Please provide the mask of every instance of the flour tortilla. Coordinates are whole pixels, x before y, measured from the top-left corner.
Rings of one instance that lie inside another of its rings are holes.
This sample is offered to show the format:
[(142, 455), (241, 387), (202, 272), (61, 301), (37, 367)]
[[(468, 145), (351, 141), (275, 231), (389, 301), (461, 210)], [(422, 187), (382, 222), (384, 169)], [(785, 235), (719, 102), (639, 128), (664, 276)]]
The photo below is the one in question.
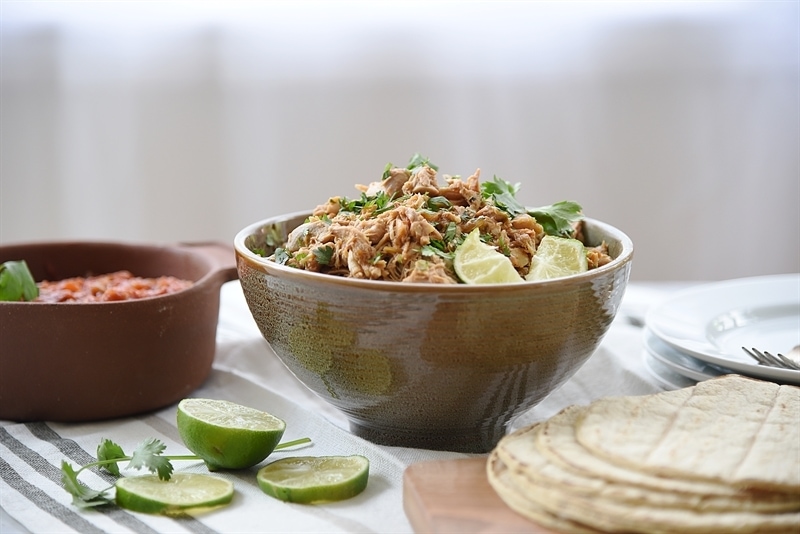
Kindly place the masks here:
[(709, 495), (734, 496), (740, 491), (725, 484), (711, 482), (691, 481), (675, 478), (664, 478), (633, 470), (610, 462), (593, 454), (576, 441), (574, 425), (587, 407), (571, 406), (547, 421), (535, 436), (536, 445), (540, 452), (554, 462), (597, 478), (636, 485), (657, 490), (694, 493)]
[(592, 528), (550, 512), (539, 504), (526, 498), (524, 492), (514, 484), (507, 467), (497, 454), (491, 453), (487, 462), (487, 476), (490, 483), (498, 495), (511, 509), (543, 526), (565, 534), (596, 534), (602, 532)]
[(575, 426), (577, 442), (596, 456), (629, 469), (672, 478), (717, 482), (740, 488), (752, 488), (800, 494), (800, 388), (731, 375), (725, 375), (682, 390), (640, 397), (614, 397), (595, 401), (580, 414)]
[[(588, 498), (598, 497), (632, 505), (648, 505), (663, 508), (679, 508), (707, 512), (747, 511), (776, 512), (800, 510), (800, 496), (765, 492), (748, 492), (722, 485), (702, 482), (667, 479), (626, 469), (593, 457), (577, 443), (549, 452), (561, 455), (566, 459), (579, 454), (584, 458), (583, 463), (589, 463), (594, 469), (589, 471), (573, 467), (565, 462), (553, 461), (551, 456), (545, 455), (541, 447), (541, 436), (551, 430), (548, 441), (553, 445), (553, 427), (564, 429), (561, 435), (569, 435), (566, 431), (584, 409), (572, 407), (553, 417), (549, 421), (520, 430), (503, 438), (494, 451), (510, 471), (509, 478), (516, 478), (515, 485), (524, 491), (528, 481), (532, 480), (534, 484), (567, 492), (573, 495)], [(595, 461), (586, 462), (586, 457)]]
[(543, 525), (567, 533), (606, 532), (704, 534), (786, 532), (800, 532), (800, 389), (731, 375), (702, 382), (693, 387), (646, 396), (605, 398), (586, 406), (571, 406), (544, 422), (526, 427), (504, 437), (490, 454), (486, 471), (490, 484), (509, 507)]
[(800, 521), (800, 512), (782, 513), (761, 513), (741, 511), (732, 511), (707, 513), (684, 509), (630, 504), (600, 497), (587, 498), (558, 488), (541, 484), (529, 479), (524, 486), (519, 486), (519, 477), (514, 477), (515, 483), (519, 489), (517, 497), (564, 519), (568, 519), (601, 531), (658, 534), (663, 533), (700, 534), (761, 533), (781, 533), (796, 532)]

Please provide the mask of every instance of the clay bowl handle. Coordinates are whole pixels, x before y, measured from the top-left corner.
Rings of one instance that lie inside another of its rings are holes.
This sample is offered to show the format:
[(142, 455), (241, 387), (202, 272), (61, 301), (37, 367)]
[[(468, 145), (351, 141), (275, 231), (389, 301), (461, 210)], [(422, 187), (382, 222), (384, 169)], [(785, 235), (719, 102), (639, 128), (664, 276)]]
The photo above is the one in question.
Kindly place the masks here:
[(212, 241), (205, 241), (201, 242), (183, 242), (178, 244), (178, 247), (185, 249), (204, 257), (212, 264), (210, 275), (219, 278), (220, 285), (226, 282), (238, 279), (238, 272), (236, 266), (236, 256), (232, 245), (220, 242)]

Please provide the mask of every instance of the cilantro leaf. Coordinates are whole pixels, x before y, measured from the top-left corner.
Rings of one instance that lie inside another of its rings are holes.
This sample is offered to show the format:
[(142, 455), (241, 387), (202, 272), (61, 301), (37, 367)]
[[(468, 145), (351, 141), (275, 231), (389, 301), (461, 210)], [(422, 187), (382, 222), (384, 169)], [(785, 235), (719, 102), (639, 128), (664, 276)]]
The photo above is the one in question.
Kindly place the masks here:
[(521, 184), (512, 184), (494, 175), (493, 181), (488, 181), (481, 184), (481, 194), (484, 199), (491, 199), (497, 207), (513, 217), (520, 214), (527, 213), (536, 219), (542, 226), (546, 234), (557, 236), (571, 236), (573, 232), (573, 223), (583, 219), (582, 209), (580, 205), (571, 201), (563, 201), (547, 206), (535, 208), (528, 208), (521, 205), (517, 200), (515, 196)]
[(456, 237), (458, 228), (455, 222), (451, 221), (448, 224), (444, 232), (443, 237), (446, 243), (450, 243), (454, 242)]
[(382, 176), (382, 181), (388, 179), (391, 175), (391, 169), (395, 167), (394, 166), (393, 163), (389, 162), (390, 163), (387, 163), (384, 169)]
[(0, 265), (0, 301), (31, 301), (38, 297), (39, 291), (35, 281), (25, 261), (8, 261)]
[(454, 252), (448, 252), (443, 242), (439, 240), (431, 240), (430, 244), (423, 246), (421, 250), (422, 257), (427, 257), (438, 256), (447, 261), (452, 262), (454, 257)]
[(436, 196), (429, 199), (426, 204), (426, 207), (432, 211), (438, 211), (449, 208), (453, 205), (446, 197), (442, 196)]
[(349, 199), (346, 197), (339, 197), (338, 202), (340, 207), (340, 211), (349, 213), (360, 214), (365, 211), (370, 211), (375, 215), (382, 213), (393, 207), (392, 198), (383, 191), (379, 191), (376, 195), (369, 196), (362, 192), (360, 199)]
[(438, 171), (438, 166), (434, 165), (428, 158), (425, 158), (418, 153), (415, 153), (410, 159), (406, 169), (411, 170), (418, 169), (424, 166), (428, 166), (435, 171)]
[(253, 252), (263, 257), (269, 256), (284, 240), (282, 231), (280, 226), (276, 224), (270, 224), (260, 228), (253, 234), (247, 237), (245, 243), (246, 247)]
[(285, 265), (291, 256), (287, 250), (282, 247), (280, 247), (275, 250), (274, 257), (274, 261), (280, 264)]
[(144, 467), (153, 473), (157, 473), (160, 479), (165, 480), (169, 480), (173, 471), (173, 467), (169, 459), (160, 455), (167, 448), (160, 440), (153, 438), (148, 438), (140, 443), (132, 455), (128, 467), (138, 469)]
[[(127, 456), (119, 445), (107, 439), (103, 439), (97, 448), (97, 456), (98, 462), (105, 462), (109, 460), (123, 460), (127, 459)], [(121, 476), (117, 462), (110, 462), (102, 464), (102, 467), (110, 473), (116, 476)]]
[(573, 233), (573, 224), (583, 218), (582, 207), (577, 203), (570, 201), (563, 201), (550, 205), (537, 208), (527, 208), (527, 212), (540, 224), (548, 235), (559, 236), (571, 236)]
[(334, 251), (334, 247), (330, 246), (324, 246), (313, 249), (312, 251), (318, 263), (322, 265), (330, 265)]
[(492, 181), (486, 181), (481, 184), (481, 194), (484, 199), (491, 199), (496, 206), (507, 213), (512, 217), (526, 212), (526, 208), (517, 201), (515, 196), (520, 187), (520, 183), (512, 184), (502, 179), (495, 175)]
[(72, 495), (74, 505), (81, 508), (92, 507), (112, 503), (113, 499), (109, 498), (107, 494), (108, 489), (100, 491), (93, 490), (78, 480), (77, 474), (72, 465), (62, 459), (61, 473), (62, 472), (61, 480), (65, 490)]

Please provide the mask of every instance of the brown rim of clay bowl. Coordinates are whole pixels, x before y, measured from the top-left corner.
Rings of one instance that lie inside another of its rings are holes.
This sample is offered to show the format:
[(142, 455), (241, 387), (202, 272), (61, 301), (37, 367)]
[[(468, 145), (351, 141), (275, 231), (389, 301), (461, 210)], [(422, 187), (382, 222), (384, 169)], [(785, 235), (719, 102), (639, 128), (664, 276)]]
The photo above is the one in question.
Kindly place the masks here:
[(0, 246), (0, 262), (25, 259), (36, 281), (104, 274), (125, 269), (140, 277), (174, 276), (194, 282), (190, 288), (157, 297), (113, 302), (79, 303), (0, 302), (0, 420), (37, 421), (82, 422), (127, 416), (159, 409), (182, 399), (203, 383), (210, 372), (215, 352), (221, 285), (238, 277), (231, 245), (216, 243), (193, 243), (170, 245), (154, 245), (113, 242), (65, 241), (23, 243)]
[(374, 442), (387, 445), (477, 453), (489, 452), (504, 434), (506, 422), (536, 404), (570, 378), (596, 350), (614, 318), (627, 284), (633, 253), (632, 240), (613, 226), (588, 218), (584, 233), (592, 246), (605, 238), (614, 261), (588, 272), (554, 280), (482, 285), (410, 283), (355, 279), (300, 270), (276, 263), (249, 250), (248, 245), (270, 249), (309, 214), (303, 212), (274, 217), (252, 224), (237, 234), (234, 244), (243, 292), (253, 317), (274, 353), (302, 383), (347, 416), (352, 433)]

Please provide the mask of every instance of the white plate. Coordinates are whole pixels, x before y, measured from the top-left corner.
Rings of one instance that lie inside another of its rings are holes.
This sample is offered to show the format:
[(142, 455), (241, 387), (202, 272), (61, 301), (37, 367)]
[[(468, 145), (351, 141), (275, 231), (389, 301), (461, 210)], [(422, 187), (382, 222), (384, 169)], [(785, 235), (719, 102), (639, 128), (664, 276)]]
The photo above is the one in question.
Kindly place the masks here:
[(750, 376), (800, 385), (800, 371), (763, 366), (759, 365), (743, 352), (743, 345), (774, 353), (786, 353), (800, 343), (800, 273), (739, 279), (702, 285), (682, 291), (655, 307), (647, 314), (646, 325), (659, 339), (676, 349), (702, 361)]
[(663, 387), (668, 390), (680, 389), (695, 385), (696, 381), (688, 378), (671, 370), (668, 366), (664, 365), (661, 361), (655, 358), (650, 354), (645, 352), (645, 366), (650, 373), (659, 383)]
[(697, 381), (701, 381), (720, 376), (728, 372), (701, 361), (679, 351), (662, 341), (648, 329), (644, 330), (644, 343), (648, 356), (658, 361), (663, 365), (675, 372), (681, 375)]

